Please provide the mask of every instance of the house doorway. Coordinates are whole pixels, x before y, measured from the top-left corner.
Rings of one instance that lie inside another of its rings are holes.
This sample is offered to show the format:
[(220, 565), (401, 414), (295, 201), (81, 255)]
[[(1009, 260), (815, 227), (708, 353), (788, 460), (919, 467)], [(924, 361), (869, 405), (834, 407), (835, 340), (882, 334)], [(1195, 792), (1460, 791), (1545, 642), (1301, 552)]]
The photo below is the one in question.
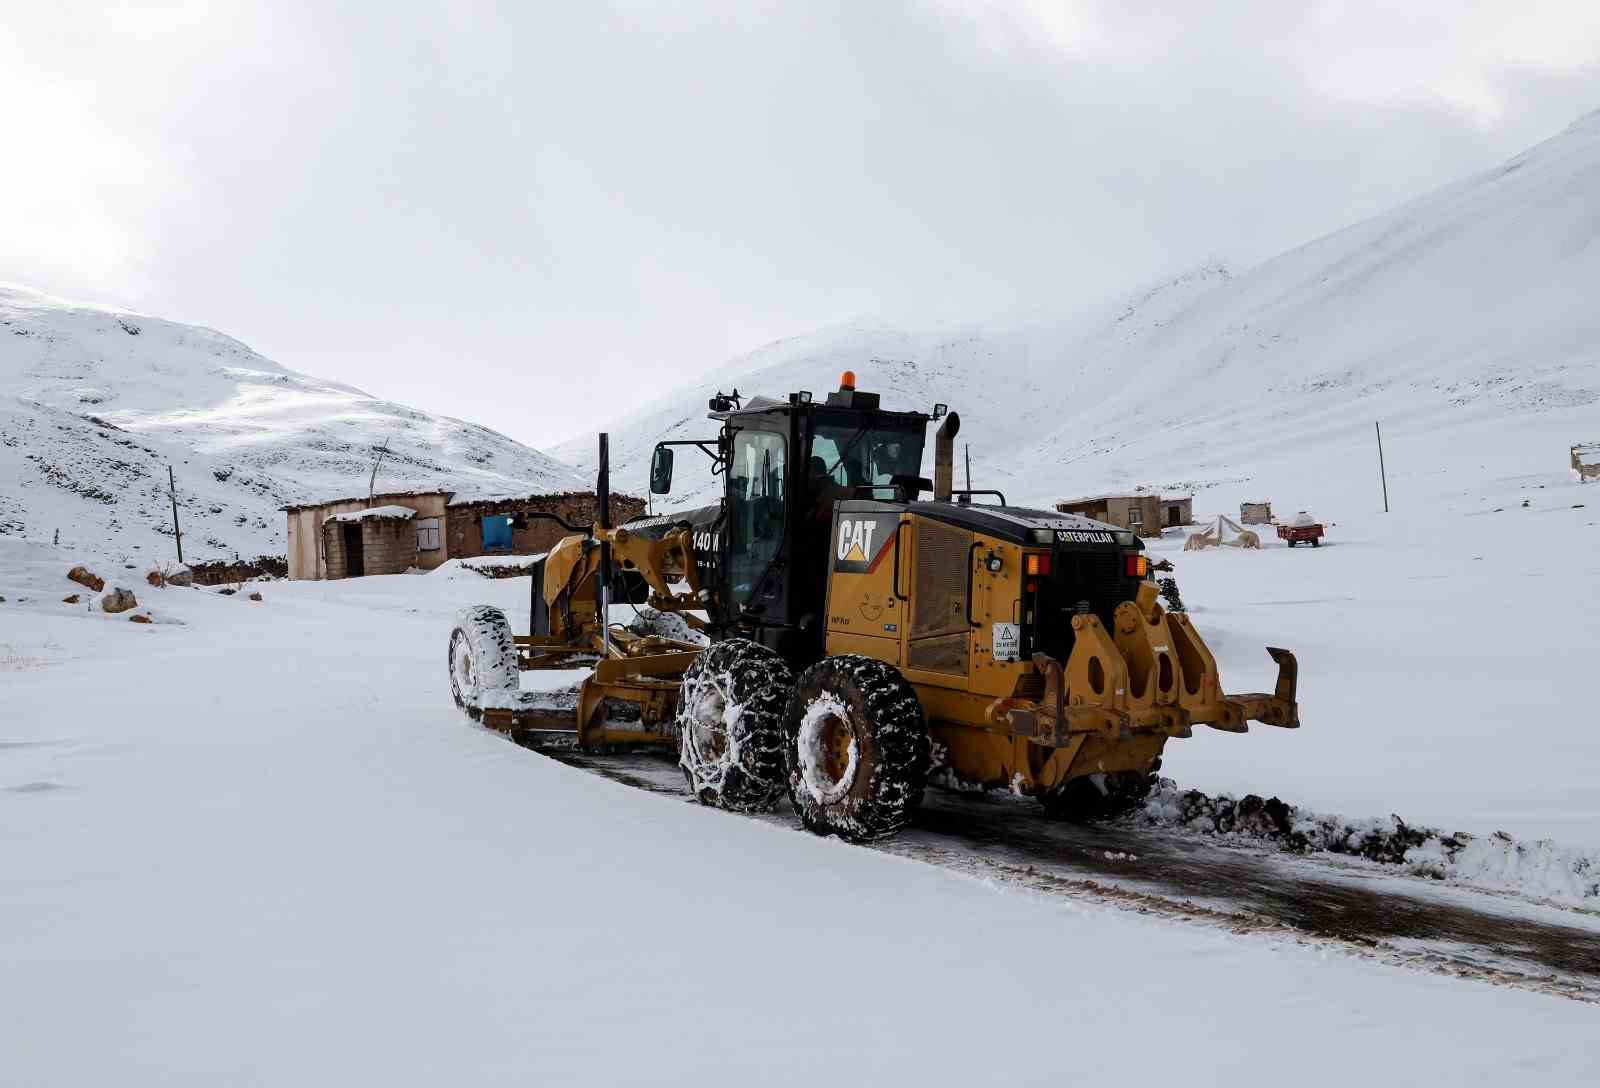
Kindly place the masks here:
[(347, 522), (342, 527), (346, 572), (346, 577), (359, 577), (364, 575), (364, 551), (362, 539), (362, 526), (356, 522)]

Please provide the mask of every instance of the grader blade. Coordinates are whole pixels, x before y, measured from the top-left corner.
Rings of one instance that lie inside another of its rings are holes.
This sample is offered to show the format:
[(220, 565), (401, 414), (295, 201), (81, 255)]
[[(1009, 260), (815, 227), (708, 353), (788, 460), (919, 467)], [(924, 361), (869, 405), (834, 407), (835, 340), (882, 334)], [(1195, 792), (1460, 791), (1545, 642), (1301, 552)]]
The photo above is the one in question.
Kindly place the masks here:
[(1227, 695), (1224, 700), (1237, 706), (1244, 718), (1283, 728), (1298, 728), (1300, 724), (1297, 697), (1298, 664), (1295, 655), (1287, 649), (1267, 646), (1267, 652), (1280, 668), (1273, 694), (1256, 693)]

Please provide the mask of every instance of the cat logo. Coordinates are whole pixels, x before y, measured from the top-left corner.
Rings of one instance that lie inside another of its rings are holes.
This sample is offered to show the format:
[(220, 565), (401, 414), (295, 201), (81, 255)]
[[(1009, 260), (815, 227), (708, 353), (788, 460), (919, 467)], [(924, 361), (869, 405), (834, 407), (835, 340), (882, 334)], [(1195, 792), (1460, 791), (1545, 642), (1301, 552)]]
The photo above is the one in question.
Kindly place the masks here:
[(888, 552), (896, 537), (895, 529), (899, 521), (898, 514), (852, 515), (838, 518), (835, 530), (835, 571), (864, 574), (874, 569)]

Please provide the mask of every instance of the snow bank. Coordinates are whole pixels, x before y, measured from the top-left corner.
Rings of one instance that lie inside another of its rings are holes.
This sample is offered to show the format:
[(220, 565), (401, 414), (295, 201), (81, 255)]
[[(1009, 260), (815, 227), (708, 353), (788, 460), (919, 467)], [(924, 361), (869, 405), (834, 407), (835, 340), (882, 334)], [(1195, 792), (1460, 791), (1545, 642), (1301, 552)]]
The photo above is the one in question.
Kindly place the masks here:
[(1600, 901), (1600, 851), (1564, 847), (1547, 840), (1523, 843), (1504, 833), (1481, 837), (1408, 825), (1398, 816), (1363, 819), (1306, 811), (1275, 797), (1208, 795), (1195, 790), (1182, 790), (1171, 779), (1162, 779), (1140, 810), (1126, 819), (1141, 823), (1272, 842), (1293, 853), (1321, 851), (1349, 855), (1398, 866), (1414, 874), (1540, 899), (1587, 905)]

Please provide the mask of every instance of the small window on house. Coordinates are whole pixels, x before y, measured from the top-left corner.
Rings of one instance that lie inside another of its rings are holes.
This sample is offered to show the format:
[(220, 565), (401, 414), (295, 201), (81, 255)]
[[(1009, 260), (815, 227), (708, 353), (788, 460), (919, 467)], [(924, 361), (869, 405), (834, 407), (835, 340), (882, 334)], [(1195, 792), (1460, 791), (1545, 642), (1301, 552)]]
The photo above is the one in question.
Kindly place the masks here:
[(419, 519), (416, 523), (417, 546), (418, 552), (439, 550), (441, 546), (440, 539), (440, 519), (436, 518)]
[(1130, 505), (1127, 517), (1129, 528), (1133, 528), (1142, 526), (1142, 511), (1138, 505)]

